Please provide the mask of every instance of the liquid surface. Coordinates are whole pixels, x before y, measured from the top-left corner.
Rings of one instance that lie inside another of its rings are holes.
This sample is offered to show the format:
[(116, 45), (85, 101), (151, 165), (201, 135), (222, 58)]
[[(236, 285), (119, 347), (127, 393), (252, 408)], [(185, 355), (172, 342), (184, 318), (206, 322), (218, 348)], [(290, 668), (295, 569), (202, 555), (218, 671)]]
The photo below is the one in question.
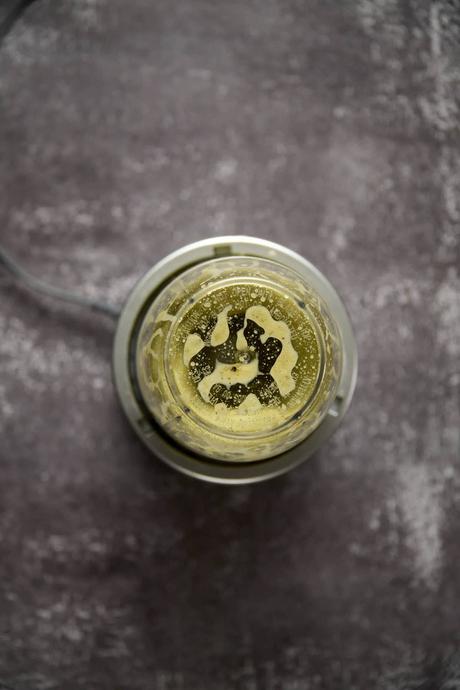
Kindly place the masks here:
[(271, 262), (241, 257), (217, 260), (202, 267), (196, 267), (174, 281), (157, 300), (146, 317), (140, 333), (137, 358), (140, 386), (145, 400), (164, 430), (186, 446), (203, 455), (233, 461), (251, 461), (279, 453), (297, 443), (318, 423), (333, 392), (336, 379), (332, 322), (328, 321), (322, 305), (313, 292), (285, 269)]
[(295, 414), (311, 395), (320, 375), (320, 339), (311, 320), (295, 301), (272, 287), (234, 283), (224, 288), (217, 289), (190, 304), (173, 329), (170, 341), (174, 364), (171, 368), (172, 386), (179, 390), (185, 407), (207, 423), (219, 427), (222, 432), (241, 433), (258, 433), (278, 427)]

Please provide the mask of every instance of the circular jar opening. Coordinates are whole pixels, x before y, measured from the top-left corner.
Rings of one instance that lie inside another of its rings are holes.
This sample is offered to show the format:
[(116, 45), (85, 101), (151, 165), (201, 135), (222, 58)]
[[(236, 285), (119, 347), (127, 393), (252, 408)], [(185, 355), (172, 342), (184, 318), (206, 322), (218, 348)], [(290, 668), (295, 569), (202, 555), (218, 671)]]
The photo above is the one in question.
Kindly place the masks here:
[(135, 374), (144, 403), (164, 432), (182, 446), (199, 455), (224, 462), (253, 462), (275, 456), (288, 450), (302, 441), (319, 425), (334, 400), (342, 366), (342, 347), (338, 329), (325, 303), (297, 272), (271, 260), (241, 256), (213, 259), (190, 268), (169, 282), (153, 299), (142, 321), (136, 345)]

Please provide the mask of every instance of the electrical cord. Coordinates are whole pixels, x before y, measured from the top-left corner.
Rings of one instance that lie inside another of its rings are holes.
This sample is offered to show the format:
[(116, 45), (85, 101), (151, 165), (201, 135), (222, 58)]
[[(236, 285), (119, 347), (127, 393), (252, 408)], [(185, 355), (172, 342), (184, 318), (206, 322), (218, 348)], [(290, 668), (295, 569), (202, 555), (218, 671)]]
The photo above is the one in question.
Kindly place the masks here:
[(117, 320), (121, 310), (118, 306), (81, 295), (66, 289), (51, 285), (41, 279), (34, 276), (27, 271), (0, 245), (0, 264), (9, 271), (9, 273), (15, 277), (31, 290), (53, 298), (80, 306), (92, 309), (94, 311), (102, 313)]
[[(120, 313), (121, 309), (115, 305), (81, 295), (69, 290), (49, 284), (45, 281), (32, 275), (24, 268), (8, 253), (0, 243), (0, 263), (12, 275), (31, 290), (47, 296), (83, 307), (89, 308), (95, 311), (117, 319)], [(0, 22), (0, 47), (7, 35), (24, 12), (35, 0), (22, 0), (13, 4)]]

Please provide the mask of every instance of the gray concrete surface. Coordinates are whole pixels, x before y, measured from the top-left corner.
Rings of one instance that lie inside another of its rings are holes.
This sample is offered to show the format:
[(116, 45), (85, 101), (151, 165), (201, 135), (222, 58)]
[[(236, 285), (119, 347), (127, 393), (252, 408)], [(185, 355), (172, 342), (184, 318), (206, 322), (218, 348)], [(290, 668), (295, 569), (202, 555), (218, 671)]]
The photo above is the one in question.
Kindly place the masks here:
[(110, 381), (112, 323), (28, 294), (0, 272), (0, 674), (19, 690), (367, 690), (391, 687), (389, 676), (427, 654), (460, 646), (460, 470), (459, 466), (460, 372), (460, 6), (458, 2), (291, 0), (131, 0), (76, 0), (66, 3), (38, 0), (18, 22), (0, 51), (0, 240), (36, 274), (60, 284), (122, 302), (137, 277), (161, 256), (186, 242), (212, 235), (246, 233), (283, 242), (316, 263), (339, 289), (355, 325), (360, 354), (360, 376), (354, 403), (342, 428), (321, 452), (294, 473), (264, 485), (230, 489), (194, 483), (163, 466), (139, 444), (122, 416)]

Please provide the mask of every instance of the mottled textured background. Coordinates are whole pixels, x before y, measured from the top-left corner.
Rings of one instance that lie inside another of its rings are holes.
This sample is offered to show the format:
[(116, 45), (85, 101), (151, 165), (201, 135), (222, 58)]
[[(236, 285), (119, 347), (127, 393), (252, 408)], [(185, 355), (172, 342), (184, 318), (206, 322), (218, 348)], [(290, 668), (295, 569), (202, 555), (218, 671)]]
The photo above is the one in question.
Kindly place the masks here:
[(390, 676), (427, 653), (460, 646), (460, 363), (460, 3), (410, 0), (130, 0), (38, 0), (17, 23), (0, 51), (0, 240), (38, 276), (121, 303), (135, 280), (161, 256), (187, 242), (212, 235), (244, 233), (272, 239), (301, 252), (325, 272), (343, 296), (355, 325), (360, 355), (359, 383), (352, 408), (339, 432), (313, 459), (289, 475), (258, 486), (227, 488), (200, 484), (168, 470), (139, 444), (122, 415), (111, 382), (110, 362), (113, 327), (110, 321), (28, 294), (0, 271), (0, 675), (19, 690), (367, 690), (392, 688)]

